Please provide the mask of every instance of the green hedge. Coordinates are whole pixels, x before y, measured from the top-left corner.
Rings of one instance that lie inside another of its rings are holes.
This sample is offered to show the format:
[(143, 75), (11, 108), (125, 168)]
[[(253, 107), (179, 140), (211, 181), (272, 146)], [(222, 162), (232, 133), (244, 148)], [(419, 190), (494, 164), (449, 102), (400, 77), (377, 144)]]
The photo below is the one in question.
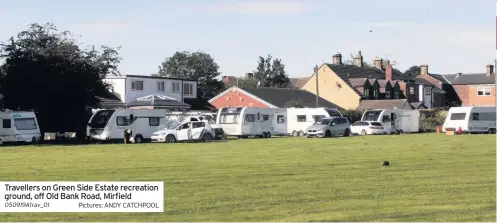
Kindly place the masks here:
[(443, 124), (448, 113), (448, 108), (437, 108), (433, 109), (424, 109), (420, 110), (420, 132), (435, 132), (436, 130), (436, 126), (438, 126), (442, 127)]

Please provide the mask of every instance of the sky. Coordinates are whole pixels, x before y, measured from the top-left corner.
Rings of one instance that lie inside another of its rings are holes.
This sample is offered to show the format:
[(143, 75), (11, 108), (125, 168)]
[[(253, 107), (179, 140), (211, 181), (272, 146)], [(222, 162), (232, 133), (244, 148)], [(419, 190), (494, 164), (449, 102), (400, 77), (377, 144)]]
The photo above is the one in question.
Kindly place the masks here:
[(282, 60), (290, 77), (303, 77), (312, 75), (313, 66), (332, 61), (332, 56), (338, 52), (346, 59), (361, 50), (365, 61), (371, 63), (375, 56), (397, 62), (394, 67), (403, 71), (413, 65), (428, 64), (430, 73), (440, 74), (485, 72), (487, 64), (494, 64), (496, 34), (495, 30), (496, 2), (487, 0), (399, 0), (271, 0), (264, 1), (256, 0), (140, 0), (87, 0), (83, 1), (67, 0), (1, 0), (0, 5), (0, 41), (4, 41), (27, 28), (28, 24), (52, 22), (60, 29), (71, 31), (83, 45), (121, 46), (120, 54), (123, 59), (119, 67), (122, 74), (146, 75), (157, 73), (159, 64), (177, 51), (202, 51), (210, 54), (219, 66), (223, 76), (240, 76), (255, 69), (259, 56), (271, 55)]

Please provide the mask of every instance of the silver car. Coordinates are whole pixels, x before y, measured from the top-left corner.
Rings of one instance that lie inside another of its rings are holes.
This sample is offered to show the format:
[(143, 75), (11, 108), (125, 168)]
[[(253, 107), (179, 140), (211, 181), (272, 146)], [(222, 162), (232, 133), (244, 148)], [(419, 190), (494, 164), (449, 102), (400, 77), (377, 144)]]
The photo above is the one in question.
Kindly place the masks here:
[(347, 118), (341, 117), (333, 117), (329, 118), (323, 118), (319, 120), (306, 129), (308, 139), (309, 138), (314, 137), (323, 137), (342, 136), (346, 137), (350, 135), (350, 124)]

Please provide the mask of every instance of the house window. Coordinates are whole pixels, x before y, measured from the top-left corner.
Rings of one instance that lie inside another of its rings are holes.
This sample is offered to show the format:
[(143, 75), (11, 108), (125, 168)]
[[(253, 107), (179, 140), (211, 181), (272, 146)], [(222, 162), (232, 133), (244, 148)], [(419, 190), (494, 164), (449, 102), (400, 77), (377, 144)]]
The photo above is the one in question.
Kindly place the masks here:
[(390, 99), (391, 95), (391, 90), (389, 89), (387, 90), (385, 90), (385, 97), (386, 99)]
[(134, 90), (143, 90), (143, 81), (132, 81), (131, 84), (131, 89)]
[(395, 90), (393, 91), (394, 99), (399, 99), (399, 91), (398, 90)]
[(297, 122), (306, 122), (306, 115), (297, 115)]
[(477, 94), (479, 95), (477, 96), (490, 96), (490, 88), (478, 88)]
[(373, 90), (373, 97), (376, 98), (378, 97), (378, 91), (377, 90)]
[(157, 83), (157, 91), (165, 91), (165, 83), (162, 81), (158, 82)]
[(415, 94), (415, 89), (412, 85), (410, 88), (409, 86), (409, 94), (412, 94), (410, 95)]
[(11, 119), (3, 119), (3, 128), (11, 128)]
[(180, 83), (178, 82), (172, 82), (172, 92), (180, 92)]
[(431, 95), (431, 88), (429, 87), (425, 87), (424, 90), (424, 94), (427, 95)]
[(193, 93), (193, 86), (192, 84), (184, 83), (183, 87), (184, 91), (184, 95), (192, 95)]
[(364, 95), (365, 97), (369, 97), (369, 89), (365, 89), (364, 91)]

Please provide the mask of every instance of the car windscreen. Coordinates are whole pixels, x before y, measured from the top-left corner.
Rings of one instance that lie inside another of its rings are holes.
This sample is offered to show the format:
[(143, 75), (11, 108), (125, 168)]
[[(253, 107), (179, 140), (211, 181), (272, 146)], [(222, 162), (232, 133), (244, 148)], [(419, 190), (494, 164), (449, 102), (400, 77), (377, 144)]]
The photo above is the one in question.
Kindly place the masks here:
[(318, 121), (313, 124), (315, 125), (329, 125), (331, 121), (331, 119), (322, 119), (318, 120)]

